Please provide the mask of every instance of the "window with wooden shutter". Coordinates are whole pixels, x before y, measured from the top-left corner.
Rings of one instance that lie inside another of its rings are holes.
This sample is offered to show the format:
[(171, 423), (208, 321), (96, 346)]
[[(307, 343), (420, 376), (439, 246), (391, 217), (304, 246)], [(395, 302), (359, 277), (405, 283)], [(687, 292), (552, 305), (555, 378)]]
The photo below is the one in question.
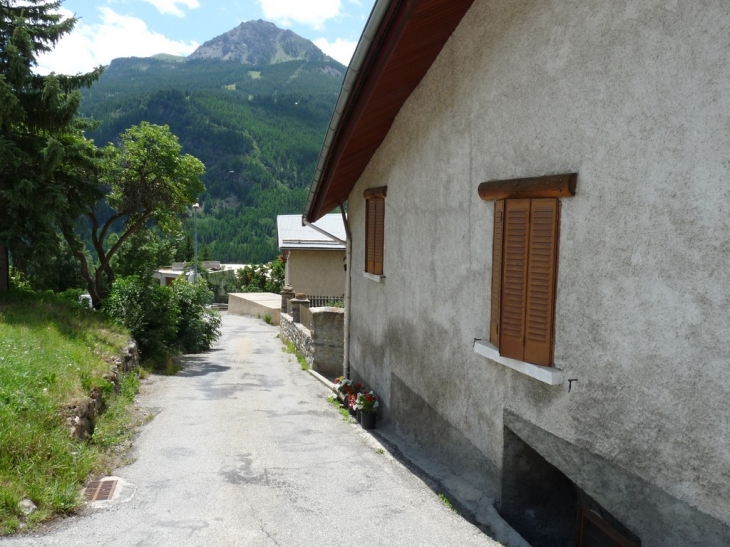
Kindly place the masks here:
[(576, 195), (578, 173), (569, 173), (541, 177), (504, 180), (494, 180), (481, 183), (478, 189), (479, 196), (486, 201), (494, 201), (494, 221), (492, 255), (490, 342), (499, 349), (500, 355), (543, 366), (553, 366), (554, 325), (561, 199)]
[(555, 286), (557, 274), (557, 250), (560, 202), (556, 199), (508, 199), (495, 202), (490, 340), (499, 350), (502, 356), (545, 366), (552, 366), (555, 296)]
[(366, 246), (365, 269), (366, 272), (377, 275), (383, 275), (384, 249), (384, 223), (385, 201), (386, 187), (369, 190), (365, 192), (366, 204), (366, 235), (365, 242)]

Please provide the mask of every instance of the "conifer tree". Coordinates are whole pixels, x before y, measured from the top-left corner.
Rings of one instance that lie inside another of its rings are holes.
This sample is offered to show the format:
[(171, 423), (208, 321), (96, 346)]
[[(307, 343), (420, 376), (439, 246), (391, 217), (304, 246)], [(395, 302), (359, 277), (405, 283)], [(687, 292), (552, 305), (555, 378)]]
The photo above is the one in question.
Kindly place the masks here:
[[(39, 54), (51, 51), (62, 37), (72, 31), (76, 18), (65, 19), (58, 12), (62, 2), (41, 0), (0, 0), (0, 292), (8, 290), (8, 248), (15, 258), (56, 251), (58, 240), (54, 227), (60, 220), (60, 216), (69, 214), (67, 196), (77, 191), (67, 185), (83, 184), (77, 178), (59, 176), (65, 163), (91, 160), (87, 155), (89, 149), (82, 134), (84, 124), (75, 118), (80, 104), (80, 88), (89, 86), (100, 77), (103, 69), (99, 67), (91, 72), (69, 76), (52, 74), (45, 76), (34, 73)], [(77, 189), (82, 193), (94, 190), (88, 187)]]

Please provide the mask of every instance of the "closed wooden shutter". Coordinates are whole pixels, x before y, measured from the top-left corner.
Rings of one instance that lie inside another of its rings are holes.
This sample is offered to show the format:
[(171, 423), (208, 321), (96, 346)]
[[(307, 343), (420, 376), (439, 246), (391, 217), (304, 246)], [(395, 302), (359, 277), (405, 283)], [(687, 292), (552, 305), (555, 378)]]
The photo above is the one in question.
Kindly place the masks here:
[(527, 283), (527, 292), (525, 326), (524, 360), (531, 363), (547, 366), (552, 364), (552, 351), (557, 253), (559, 217), (559, 201), (555, 199), (532, 199), (531, 204)]
[(383, 275), (384, 247), (384, 198), (380, 197), (375, 197), (366, 200), (366, 272), (378, 275)]
[(505, 204), (504, 227), (504, 258), (502, 285), (500, 329), (500, 354), (514, 359), (523, 360), (524, 352), (524, 327), (526, 292), (527, 277), (528, 237), (530, 213), (530, 200), (507, 200)]
[(365, 270), (369, 273), (374, 273), (375, 241), (375, 228), (376, 224), (375, 219), (375, 207), (372, 199), (368, 199), (366, 202), (366, 259)]
[(383, 275), (384, 249), (384, 215), (385, 207), (383, 198), (374, 198), (375, 212), (375, 241), (374, 264), (374, 269), (373, 273), (377, 275)]
[(491, 301), (490, 336), (490, 342), (499, 348), (499, 333), (501, 302), (502, 280), (503, 235), (504, 200), (494, 202), (494, 220), (493, 239)]

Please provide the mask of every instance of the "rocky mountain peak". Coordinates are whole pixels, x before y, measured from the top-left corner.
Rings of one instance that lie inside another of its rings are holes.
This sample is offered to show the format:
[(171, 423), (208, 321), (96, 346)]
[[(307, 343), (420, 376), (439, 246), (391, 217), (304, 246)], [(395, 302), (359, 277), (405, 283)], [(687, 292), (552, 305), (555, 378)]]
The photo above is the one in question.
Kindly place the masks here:
[(232, 30), (210, 40), (201, 45), (188, 59), (213, 59), (231, 61), (237, 61), (243, 64), (258, 65), (273, 64), (295, 60), (305, 60), (309, 61), (328, 60), (327, 56), (313, 43), (289, 30), (284, 30), (269, 22), (261, 20), (245, 22)]

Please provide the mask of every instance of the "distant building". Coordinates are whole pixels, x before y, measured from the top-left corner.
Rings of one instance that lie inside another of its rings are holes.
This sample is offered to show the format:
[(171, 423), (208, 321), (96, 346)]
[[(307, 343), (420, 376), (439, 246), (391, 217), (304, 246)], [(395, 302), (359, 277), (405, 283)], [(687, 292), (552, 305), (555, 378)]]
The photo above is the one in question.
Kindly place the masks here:
[[(176, 279), (182, 275), (188, 275), (192, 273), (192, 264), (184, 262), (174, 262), (171, 266), (163, 267), (156, 271), (153, 275), (156, 279), (160, 280), (160, 284), (164, 286), (169, 286)], [(200, 263), (202, 269), (207, 270), (210, 274), (229, 272), (235, 272), (247, 266), (244, 264), (223, 264), (218, 261), (204, 261)]]
[[(304, 293), (309, 296), (340, 298), (344, 296), (345, 286), (345, 244), (334, 240), (310, 227), (302, 226), (302, 215), (279, 215), (277, 219), (278, 245), (286, 261), (285, 280), (297, 293)], [(324, 216), (314, 224), (322, 230), (344, 241), (346, 236), (342, 216), (337, 213)]]

